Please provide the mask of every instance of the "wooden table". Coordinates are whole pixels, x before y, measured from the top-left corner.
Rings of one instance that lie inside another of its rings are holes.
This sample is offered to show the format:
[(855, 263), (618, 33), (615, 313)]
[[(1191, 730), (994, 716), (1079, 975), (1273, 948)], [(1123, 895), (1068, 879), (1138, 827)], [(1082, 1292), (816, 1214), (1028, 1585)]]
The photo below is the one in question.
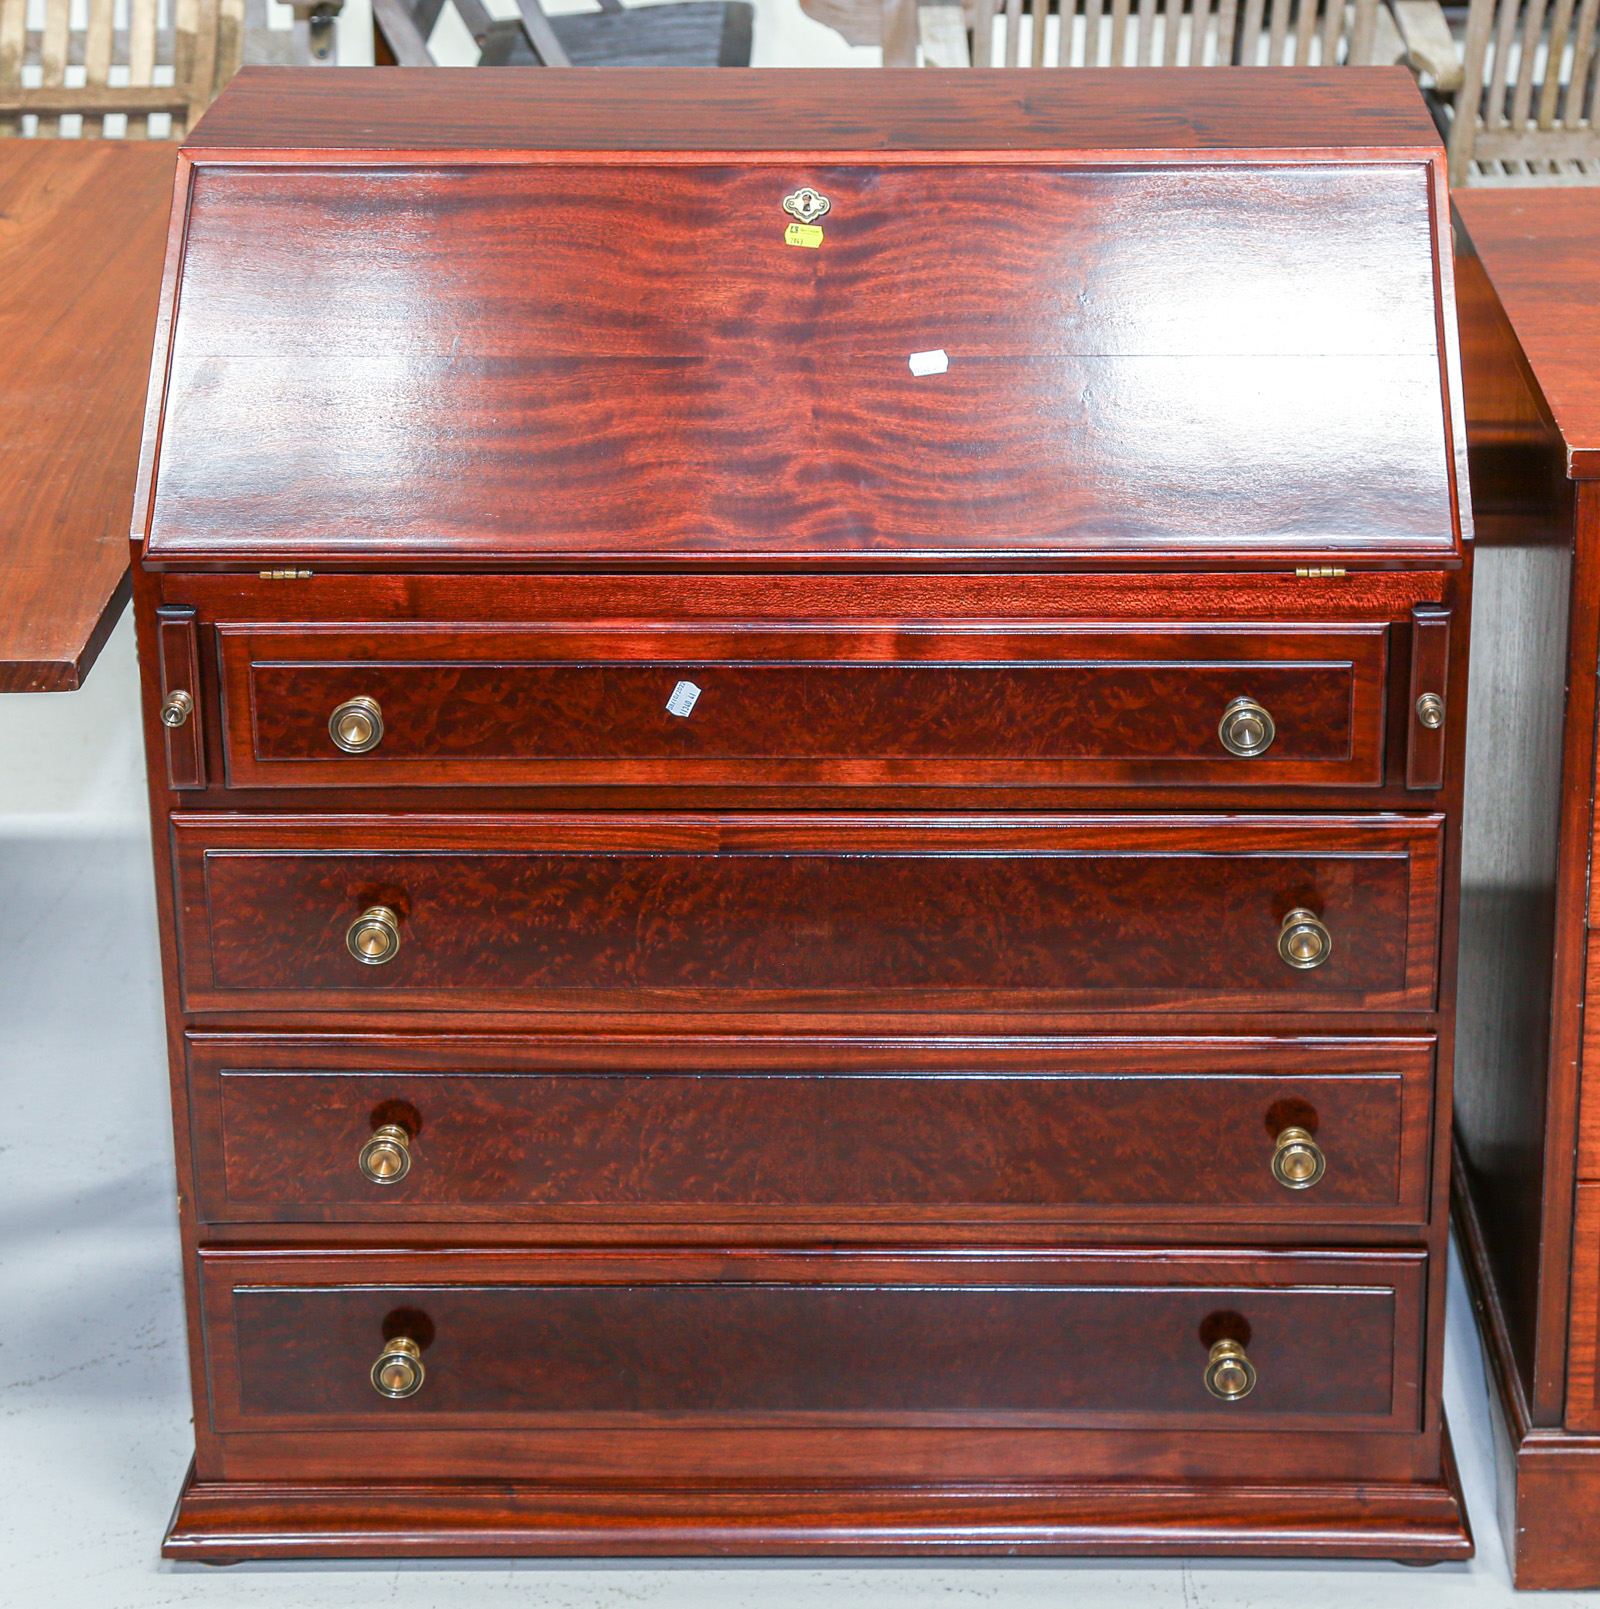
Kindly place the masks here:
[(1600, 942), (1590, 941), (1600, 904), (1591, 894), (1597, 662), (1600, 623), (1600, 190), (1513, 190), (1460, 192), (1457, 279), (1477, 544), (1465, 825), (1457, 1099), (1457, 1212), (1486, 1340), (1501, 1462), (1501, 1519), (1518, 1587), (1600, 1587), (1600, 1399), (1596, 1390), (1596, 1333), (1600, 1307), (1600, 1022), (1583, 1031), (1586, 990), (1600, 987)]
[(0, 143), (0, 692), (63, 691), (79, 687), (129, 596), (129, 526), (176, 152), (168, 143), (16, 139)]

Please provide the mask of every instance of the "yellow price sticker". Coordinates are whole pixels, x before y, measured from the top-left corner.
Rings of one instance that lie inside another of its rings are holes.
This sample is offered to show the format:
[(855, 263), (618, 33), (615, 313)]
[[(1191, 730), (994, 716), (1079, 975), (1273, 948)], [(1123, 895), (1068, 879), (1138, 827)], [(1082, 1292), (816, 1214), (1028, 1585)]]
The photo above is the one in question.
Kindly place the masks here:
[(792, 246), (815, 248), (823, 244), (824, 232), (820, 226), (803, 224), (797, 222), (787, 225), (784, 237), (786, 243)]

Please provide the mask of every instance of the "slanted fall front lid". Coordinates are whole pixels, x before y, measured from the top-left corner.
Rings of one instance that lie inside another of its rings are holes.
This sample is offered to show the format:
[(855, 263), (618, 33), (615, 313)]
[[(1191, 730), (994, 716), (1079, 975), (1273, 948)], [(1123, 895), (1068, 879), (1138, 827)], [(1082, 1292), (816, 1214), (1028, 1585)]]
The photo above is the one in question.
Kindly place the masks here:
[[(287, 157), (224, 116), (218, 148), (197, 131), (146, 543), (152, 561), (597, 565), (1053, 566), (1122, 556), (1148, 563), (1213, 557), (1440, 562), (1459, 551), (1432, 134), (1364, 149), (1330, 112), (1294, 151), (1212, 141), (1169, 151), (1117, 144), (1118, 74), (1046, 74), (1081, 125), (1101, 113), (1094, 144), (977, 149), (969, 125), (880, 152), (841, 150), (842, 134), (795, 120), (797, 73), (739, 75), (807, 153), (719, 148), (688, 101), (681, 149), (627, 148), (628, 103), (614, 103), (590, 148), (571, 148), (572, 106), (559, 105), (565, 150), (538, 138), (539, 101), (529, 97), (518, 148), (491, 153), (458, 143), (409, 154), (363, 149), (360, 138)], [(1394, 100), (1389, 80), (1342, 70), (1354, 130), (1364, 99)], [(922, 74), (932, 132), (946, 75)], [(1213, 99), (1238, 74), (1199, 73)], [(458, 95), (425, 76), (417, 95)]]

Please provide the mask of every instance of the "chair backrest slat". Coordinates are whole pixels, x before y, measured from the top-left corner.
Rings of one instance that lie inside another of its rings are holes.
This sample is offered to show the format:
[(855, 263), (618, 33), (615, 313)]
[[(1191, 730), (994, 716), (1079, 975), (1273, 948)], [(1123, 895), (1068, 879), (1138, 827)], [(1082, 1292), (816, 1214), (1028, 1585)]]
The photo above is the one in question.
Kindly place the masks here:
[(1600, 182), (1600, 132), (1594, 122), (1595, 37), (1600, 0), (1471, 0), (1467, 22), (1462, 85), (1456, 99), (1448, 143), (1452, 183)]
[(64, 118), (78, 122), (83, 137), (104, 137), (108, 117), (125, 121), (125, 138), (150, 138), (152, 117), (167, 119), (172, 137), (182, 137), (236, 70), (242, 55), (245, 0), (171, 0), (170, 20), (163, 27), (159, 0), (126, 0), (120, 28), (116, 0), (43, 0), (35, 30), (28, 27), (29, 0), (0, 0), (0, 137), (25, 134), (60, 135)]

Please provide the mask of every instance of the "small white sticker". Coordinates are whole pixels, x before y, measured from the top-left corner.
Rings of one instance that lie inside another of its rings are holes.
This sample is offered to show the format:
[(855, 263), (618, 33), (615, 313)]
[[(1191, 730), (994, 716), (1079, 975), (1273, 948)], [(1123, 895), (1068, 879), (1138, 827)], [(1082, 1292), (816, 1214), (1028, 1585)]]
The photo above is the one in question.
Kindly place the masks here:
[(910, 354), (909, 364), (912, 375), (918, 377), (947, 373), (949, 365), (948, 354), (942, 349), (927, 351)]
[(679, 681), (675, 686), (665, 706), (669, 713), (678, 717), (687, 717), (692, 711), (701, 693), (701, 689), (690, 681)]

